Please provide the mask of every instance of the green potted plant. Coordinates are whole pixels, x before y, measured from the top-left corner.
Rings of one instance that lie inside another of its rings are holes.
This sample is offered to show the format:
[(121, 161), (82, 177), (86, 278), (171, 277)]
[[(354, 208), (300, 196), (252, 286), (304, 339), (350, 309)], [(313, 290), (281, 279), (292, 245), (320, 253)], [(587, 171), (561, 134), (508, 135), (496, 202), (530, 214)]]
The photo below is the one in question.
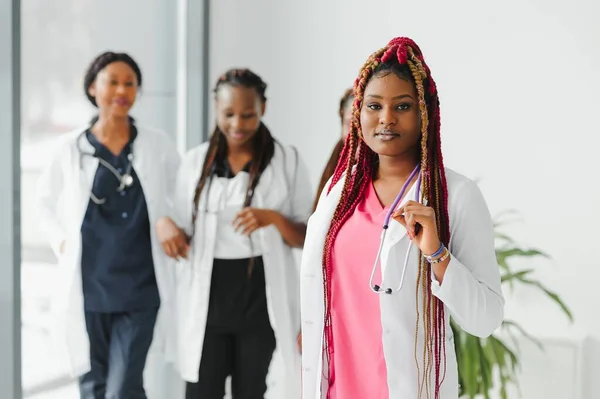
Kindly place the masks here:
[[(541, 343), (531, 336), (516, 322), (506, 319), (498, 332), (485, 339), (478, 338), (462, 331), (456, 324), (451, 321), (451, 326), (454, 334), (455, 348), (457, 357), (460, 389), (459, 396), (471, 399), (481, 397), (489, 399), (492, 388), (496, 389), (503, 399), (507, 398), (507, 387), (512, 384), (519, 386), (516, 375), (519, 363), (518, 350), (515, 339), (517, 333), (533, 341), (542, 349)], [(535, 288), (548, 298), (556, 303), (569, 320), (573, 320), (572, 313), (559, 296), (533, 277), (533, 269), (512, 270), (508, 261), (518, 258), (536, 258), (541, 257), (550, 258), (547, 254), (538, 249), (522, 247), (509, 236), (501, 231), (501, 227), (506, 223), (505, 215), (514, 214), (514, 210), (501, 213), (494, 224), (497, 242), (496, 247), (496, 253), (501, 272), (502, 285), (510, 288), (505, 293), (510, 292), (516, 285), (525, 285)], [(494, 375), (497, 375), (499, 386), (494, 387)]]

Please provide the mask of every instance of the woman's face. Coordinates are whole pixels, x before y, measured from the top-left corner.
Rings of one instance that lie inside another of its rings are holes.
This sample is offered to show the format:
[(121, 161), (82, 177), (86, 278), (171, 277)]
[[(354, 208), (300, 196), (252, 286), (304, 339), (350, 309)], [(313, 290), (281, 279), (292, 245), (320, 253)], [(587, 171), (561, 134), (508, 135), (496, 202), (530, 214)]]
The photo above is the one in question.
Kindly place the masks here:
[(375, 153), (385, 156), (398, 157), (419, 149), (419, 144), (421, 136), (421, 122), (418, 98), (415, 86), (412, 81), (402, 79), (392, 72), (385, 72), (373, 76), (366, 86), (360, 114), (360, 122), (364, 141)]
[(138, 82), (137, 77), (133, 69), (125, 62), (118, 61), (109, 64), (97, 74), (96, 78), (88, 90), (89, 94), (95, 98), (98, 107), (102, 114), (107, 114), (113, 117), (122, 118), (128, 115), (136, 100), (138, 89)]
[(225, 136), (229, 147), (242, 147), (248, 145), (258, 130), (263, 115), (265, 110), (265, 105), (254, 88), (248, 88), (241, 86), (234, 86), (227, 84), (220, 86), (216, 94), (216, 107), (217, 125), (220, 130)]

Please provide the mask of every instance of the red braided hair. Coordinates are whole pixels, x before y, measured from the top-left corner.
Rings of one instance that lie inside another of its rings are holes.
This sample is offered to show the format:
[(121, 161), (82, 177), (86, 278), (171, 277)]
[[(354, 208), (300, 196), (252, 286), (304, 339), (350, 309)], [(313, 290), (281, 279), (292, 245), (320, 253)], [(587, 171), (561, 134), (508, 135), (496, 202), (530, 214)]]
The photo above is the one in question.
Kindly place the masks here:
[[(354, 99), (350, 134), (347, 138), (328, 190), (344, 178), (341, 197), (333, 215), (325, 241), (323, 256), (323, 270), (325, 301), (325, 351), (330, 362), (334, 346), (331, 322), (331, 283), (333, 246), (339, 230), (355, 209), (376, 172), (377, 166), (377, 155), (363, 142), (360, 121), (360, 115), (365, 88), (372, 77), (380, 72), (392, 71), (409, 79), (414, 83), (418, 94), (421, 117), (421, 165), (422, 179), (421, 200), (428, 199), (428, 205), (435, 210), (440, 240), (448, 247), (450, 236), (448, 206), (448, 193), (441, 149), (439, 100), (436, 86), (420, 49), (415, 42), (408, 38), (401, 37), (392, 39), (387, 46), (373, 53), (362, 67), (354, 85)], [(443, 304), (431, 294), (431, 267), (423, 256), (419, 256), (416, 305), (417, 319), (415, 330), (415, 360), (419, 377), (419, 398), (424, 392), (430, 397), (430, 382), (433, 372), (435, 377), (434, 399), (439, 398), (440, 387), (445, 373), (445, 317)], [(425, 335), (425, 343), (421, 359), (417, 352), (417, 345), (419, 334)], [(352, 156), (358, 152), (358, 157)]]

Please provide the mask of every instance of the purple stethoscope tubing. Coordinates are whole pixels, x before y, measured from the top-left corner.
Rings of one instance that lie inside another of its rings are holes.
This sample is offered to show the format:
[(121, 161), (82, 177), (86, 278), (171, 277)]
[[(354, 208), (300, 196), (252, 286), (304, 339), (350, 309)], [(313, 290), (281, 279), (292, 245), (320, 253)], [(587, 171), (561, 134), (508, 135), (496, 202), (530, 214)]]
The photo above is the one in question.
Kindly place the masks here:
[(373, 284), (374, 277), (378, 266), (386, 235), (392, 215), (405, 193), (410, 183), (418, 172), (419, 175), (416, 184), (415, 201), (419, 202), (419, 198), (421, 189), (421, 182), (420, 165), (417, 165), (402, 187), (387, 213), (383, 224), (379, 247), (375, 261), (372, 270), (369, 283), (370, 288), (374, 293), (381, 294), (390, 294), (401, 291), (402, 288), (410, 254), (413, 243), (412, 239), (408, 247), (405, 258), (401, 277), (398, 288), (394, 290), (391, 288), (382, 288), (384, 280), (383, 275), (380, 285)]

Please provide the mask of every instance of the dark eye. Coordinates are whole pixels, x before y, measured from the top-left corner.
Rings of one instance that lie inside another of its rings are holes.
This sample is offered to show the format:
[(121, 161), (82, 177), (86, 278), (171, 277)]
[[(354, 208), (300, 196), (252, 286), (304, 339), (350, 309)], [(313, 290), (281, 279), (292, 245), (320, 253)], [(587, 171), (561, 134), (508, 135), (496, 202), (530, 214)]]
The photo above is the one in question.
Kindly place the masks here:
[(230, 118), (234, 116), (234, 114), (232, 113), (225, 113), (225, 117)]
[(403, 111), (409, 110), (412, 106), (412, 104), (408, 103), (401, 103), (403, 104), (399, 104), (397, 108), (398, 110)]
[(380, 110), (381, 108), (382, 107), (378, 104), (371, 104), (367, 105), (368, 108), (372, 110)]
[(110, 83), (112, 85), (118, 85), (118, 82), (115, 80), (111, 80)]
[(244, 114), (243, 113), (242, 118), (247, 119), (251, 119), (255, 117), (255, 114), (253, 113), (249, 114)]
[(132, 87), (134, 86), (134, 82), (130, 81), (128, 83), (127, 81), (125, 85), (128, 87)]

